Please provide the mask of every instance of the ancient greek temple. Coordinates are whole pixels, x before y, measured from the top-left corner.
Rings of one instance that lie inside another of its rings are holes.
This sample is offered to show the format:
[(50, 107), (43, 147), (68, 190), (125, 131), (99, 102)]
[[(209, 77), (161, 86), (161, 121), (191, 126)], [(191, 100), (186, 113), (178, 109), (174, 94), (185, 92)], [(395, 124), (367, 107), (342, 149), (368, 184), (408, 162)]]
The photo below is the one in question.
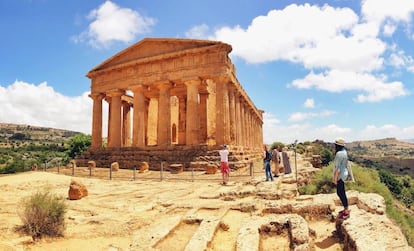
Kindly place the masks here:
[[(229, 57), (232, 47), (222, 42), (205, 40), (162, 38), (145, 38), (108, 59), (88, 72), (87, 77), (91, 79), (91, 92), (90, 96), (93, 101), (92, 124), (92, 143), (90, 151), (119, 151), (120, 149), (140, 151), (171, 149), (175, 147), (182, 149), (215, 149), (224, 143), (235, 149), (249, 149), (257, 153), (262, 149), (263, 141), (262, 137), (263, 111), (258, 110), (236, 78), (236, 70)], [(108, 103), (108, 132), (103, 132), (103, 101)], [(107, 140), (107, 146), (103, 144), (105, 136)]]

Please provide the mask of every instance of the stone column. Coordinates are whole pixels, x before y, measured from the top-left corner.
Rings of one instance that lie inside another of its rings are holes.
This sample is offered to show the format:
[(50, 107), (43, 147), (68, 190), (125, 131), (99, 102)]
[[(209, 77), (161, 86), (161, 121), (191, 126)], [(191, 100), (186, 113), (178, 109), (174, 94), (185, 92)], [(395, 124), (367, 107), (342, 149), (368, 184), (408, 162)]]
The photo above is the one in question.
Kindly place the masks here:
[(228, 94), (228, 83), (227, 78), (221, 78), (216, 84), (216, 109), (217, 113), (216, 122), (216, 145), (229, 144), (229, 118), (228, 114), (229, 109)]
[(171, 145), (171, 119), (170, 98), (170, 94), (171, 82), (167, 81), (163, 81), (165, 82), (157, 83), (157, 87), (159, 90), (158, 113), (158, 117), (157, 140), (157, 145), (160, 146)]
[(242, 100), (240, 105), (241, 107), (241, 121), (243, 121), (241, 129), (241, 143), (243, 146), (247, 146), (246, 141), (246, 126), (245, 109), (245, 105), (244, 100)]
[(105, 100), (108, 104), (108, 110), (107, 127), (107, 146), (111, 145), (110, 144), (111, 136), (111, 126), (110, 128), (111, 122), (111, 109), (112, 111), (111, 106), (112, 108), (111, 104), (112, 98), (107, 95), (106, 94)]
[(197, 145), (199, 142), (199, 119), (200, 119), (199, 115), (198, 90), (200, 83), (200, 79), (195, 79), (191, 80), (184, 81), (187, 88), (187, 104), (186, 109), (187, 107), (186, 118), (186, 145)]
[(236, 89), (235, 89), (232, 87), (230, 87), (229, 94), (229, 132), (230, 134), (229, 135), (231, 144), (233, 144), (237, 141), (235, 141), (236, 129), (236, 121), (235, 102), (235, 95)]
[(146, 130), (147, 118), (146, 114), (147, 110), (144, 93), (143, 93), (146, 88), (142, 84), (138, 85), (132, 86), (129, 88), (134, 92), (134, 96), (133, 103), (134, 101), (133, 128), (133, 135), (132, 146), (137, 147), (141, 147), (145, 146)]
[(120, 147), (121, 145), (121, 97), (124, 93), (124, 91), (119, 89), (114, 89), (116, 90), (112, 90), (107, 94), (111, 97), (111, 101), (110, 106), (111, 106), (110, 119), (110, 126), (109, 124), (110, 130), (109, 129), (110, 134), (110, 140), (108, 143), (108, 147)]
[(200, 138), (200, 143), (207, 143), (207, 99), (209, 94), (206, 92), (204, 92), (199, 94), (200, 96), (200, 104), (199, 108), (200, 124), (199, 132)]
[(236, 126), (236, 145), (241, 145), (241, 129), (242, 127), (240, 109), (240, 95), (237, 93), (236, 92), (235, 99), (235, 105), (236, 121), (238, 122)]
[(104, 94), (100, 93), (92, 93), (88, 96), (93, 99), (93, 104), (92, 125), (92, 131), (91, 148), (98, 149), (102, 148), (102, 100), (105, 96)]
[(184, 96), (180, 96), (178, 97), (179, 101), (179, 116), (178, 121), (179, 119), (178, 130), (178, 144), (182, 145), (186, 144), (186, 97)]
[(122, 120), (122, 146), (130, 146), (131, 144), (131, 118), (130, 113), (131, 107), (129, 103), (125, 101), (122, 101), (122, 113), (123, 111)]

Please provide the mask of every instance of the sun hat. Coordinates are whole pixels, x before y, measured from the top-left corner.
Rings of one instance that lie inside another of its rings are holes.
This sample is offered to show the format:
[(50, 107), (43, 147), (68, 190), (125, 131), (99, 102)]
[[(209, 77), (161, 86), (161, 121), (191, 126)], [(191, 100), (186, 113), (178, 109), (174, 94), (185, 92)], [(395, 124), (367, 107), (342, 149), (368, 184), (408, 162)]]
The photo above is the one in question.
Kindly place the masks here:
[(225, 144), (222, 145), (224, 146), (222, 147), (227, 148), (227, 145)]
[(345, 146), (345, 140), (342, 138), (338, 138), (336, 139), (335, 140), (335, 144), (341, 146)]

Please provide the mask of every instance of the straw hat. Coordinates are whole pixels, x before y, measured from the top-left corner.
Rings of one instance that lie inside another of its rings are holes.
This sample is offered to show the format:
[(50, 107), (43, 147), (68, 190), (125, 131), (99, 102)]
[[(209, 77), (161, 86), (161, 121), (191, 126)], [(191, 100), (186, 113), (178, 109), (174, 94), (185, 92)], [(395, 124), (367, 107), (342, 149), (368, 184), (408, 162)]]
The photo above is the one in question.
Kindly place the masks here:
[(335, 144), (341, 146), (345, 146), (345, 140), (342, 138), (338, 138), (336, 139), (335, 140)]

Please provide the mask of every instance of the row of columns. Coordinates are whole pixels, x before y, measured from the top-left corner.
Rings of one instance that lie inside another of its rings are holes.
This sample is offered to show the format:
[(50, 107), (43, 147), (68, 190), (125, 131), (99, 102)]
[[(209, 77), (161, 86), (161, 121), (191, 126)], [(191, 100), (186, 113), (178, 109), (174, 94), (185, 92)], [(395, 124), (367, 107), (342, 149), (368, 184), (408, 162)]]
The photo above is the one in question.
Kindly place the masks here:
[[(197, 78), (185, 81), (186, 91), (185, 95), (178, 96), (178, 117), (177, 144), (194, 145), (207, 143), (207, 137), (214, 138), (216, 145), (227, 144), (260, 148), (262, 144), (262, 119), (244, 98), (234, 84), (224, 80), (216, 81), (216, 91), (215, 96), (208, 93), (204, 88), (200, 88), (202, 81)], [(102, 102), (104, 98), (109, 104), (108, 125), (108, 147), (120, 147), (125, 146), (142, 147), (147, 145), (146, 139), (148, 128), (148, 102), (145, 93), (148, 89), (144, 84), (128, 86), (133, 93), (132, 104), (122, 100), (126, 91), (117, 89), (102, 93), (91, 93), (90, 97), (93, 99), (92, 140), (92, 148), (102, 148)], [(157, 146), (171, 145), (172, 134), (170, 94), (174, 84), (169, 81), (163, 81), (152, 85), (158, 89), (158, 111), (157, 134)], [(208, 99), (215, 97), (216, 108), (215, 115), (215, 130), (209, 130), (207, 122), (208, 109), (213, 109), (208, 106)], [(131, 138), (131, 106), (133, 106), (132, 139)], [(213, 135), (208, 135), (209, 131), (213, 131)]]

